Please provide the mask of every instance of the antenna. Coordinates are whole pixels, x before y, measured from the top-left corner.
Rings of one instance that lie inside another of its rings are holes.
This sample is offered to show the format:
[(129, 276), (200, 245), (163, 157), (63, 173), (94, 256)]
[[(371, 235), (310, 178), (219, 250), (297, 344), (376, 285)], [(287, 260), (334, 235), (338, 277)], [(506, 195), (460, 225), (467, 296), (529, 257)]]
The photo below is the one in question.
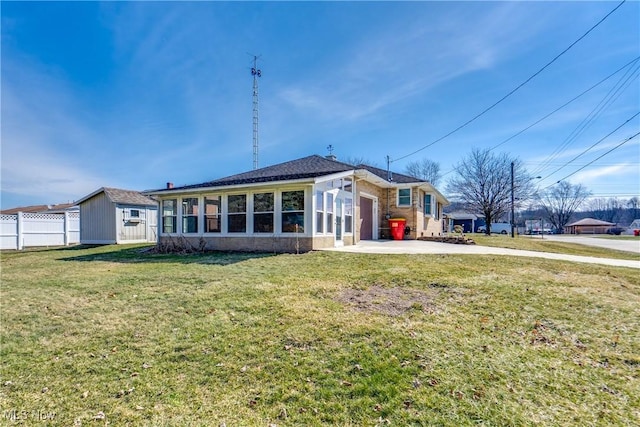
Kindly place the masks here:
[(259, 122), (258, 115), (258, 78), (261, 77), (261, 70), (257, 68), (257, 61), (259, 57), (254, 55), (253, 58), (253, 66), (251, 69), (251, 73), (253, 77), (253, 168), (254, 170), (258, 169), (258, 126)]

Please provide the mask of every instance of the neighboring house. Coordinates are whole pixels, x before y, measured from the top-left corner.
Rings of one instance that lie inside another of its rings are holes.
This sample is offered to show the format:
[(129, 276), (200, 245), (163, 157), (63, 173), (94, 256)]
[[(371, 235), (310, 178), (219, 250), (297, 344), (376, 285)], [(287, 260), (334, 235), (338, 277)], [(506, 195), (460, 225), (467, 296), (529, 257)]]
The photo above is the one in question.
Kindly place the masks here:
[(615, 224), (608, 222), (591, 218), (585, 218), (567, 225), (564, 228), (566, 234), (606, 234), (610, 228), (615, 226)]
[(126, 190), (103, 187), (77, 201), (80, 208), (80, 244), (114, 244), (148, 242), (157, 242), (157, 231), (158, 203), (151, 198), (137, 191)]
[(27, 213), (56, 213), (75, 212), (79, 212), (79, 206), (74, 203), (63, 203), (65, 204), (47, 205), (38, 205), (26, 206), (2, 210), (0, 213), (6, 215), (17, 214), (18, 212)]
[(485, 221), (474, 214), (460, 211), (453, 212), (444, 214), (445, 220), (445, 227), (449, 232), (453, 232), (456, 225), (460, 225), (463, 229), (463, 233), (471, 233), (475, 231), (478, 226), (485, 225)]
[(148, 192), (160, 201), (160, 243), (219, 250), (298, 252), (344, 245), (353, 245), (362, 240), (372, 240), (390, 237), (387, 219), (401, 217), (407, 220), (407, 238), (412, 239), (422, 236), (433, 236), (442, 234), (442, 207), (448, 204), (446, 198), (427, 182), (401, 174), (389, 174), (384, 170), (364, 165), (355, 166), (316, 155), (295, 160), (199, 184), (176, 187), (169, 183), (167, 188)]

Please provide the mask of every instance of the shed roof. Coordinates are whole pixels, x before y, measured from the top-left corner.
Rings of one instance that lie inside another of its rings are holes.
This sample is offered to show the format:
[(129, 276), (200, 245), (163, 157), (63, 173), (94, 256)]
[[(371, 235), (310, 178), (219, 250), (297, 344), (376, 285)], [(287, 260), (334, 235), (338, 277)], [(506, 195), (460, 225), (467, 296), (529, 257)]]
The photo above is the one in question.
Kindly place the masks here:
[(448, 217), (455, 220), (455, 219), (460, 220), (470, 220), (468, 219), (477, 220), (478, 216), (472, 213), (457, 211), (455, 211), (450, 213), (444, 214)]
[(144, 195), (138, 191), (104, 187), (103, 187), (82, 198), (75, 203), (79, 204), (103, 192), (104, 192), (107, 198), (113, 203), (133, 205), (148, 206), (156, 206), (159, 204), (153, 199)]
[(612, 226), (616, 224), (596, 219), (590, 218), (585, 218), (570, 224), (567, 224), (566, 227), (577, 226)]

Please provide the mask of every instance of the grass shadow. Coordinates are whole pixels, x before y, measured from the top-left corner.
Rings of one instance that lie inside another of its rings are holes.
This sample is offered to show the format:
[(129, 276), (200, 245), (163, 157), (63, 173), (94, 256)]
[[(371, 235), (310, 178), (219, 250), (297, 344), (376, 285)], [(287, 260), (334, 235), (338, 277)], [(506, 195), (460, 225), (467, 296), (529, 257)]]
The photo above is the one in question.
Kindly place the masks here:
[[(229, 265), (253, 259), (270, 257), (278, 255), (274, 253), (246, 252), (234, 252), (212, 251), (199, 253), (179, 254), (172, 254), (156, 253), (152, 251), (153, 246), (145, 246), (125, 247), (110, 245), (100, 247), (96, 246), (83, 245), (83, 249), (87, 250), (96, 249), (97, 252), (74, 256), (57, 258), (57, 260), (75, 262), (96, 262), (94, 261), (125, 263), (163, 263), (194, 264)], [(73, 250), (77, 250), (77, 248), (65, 248), (64, 251)]]

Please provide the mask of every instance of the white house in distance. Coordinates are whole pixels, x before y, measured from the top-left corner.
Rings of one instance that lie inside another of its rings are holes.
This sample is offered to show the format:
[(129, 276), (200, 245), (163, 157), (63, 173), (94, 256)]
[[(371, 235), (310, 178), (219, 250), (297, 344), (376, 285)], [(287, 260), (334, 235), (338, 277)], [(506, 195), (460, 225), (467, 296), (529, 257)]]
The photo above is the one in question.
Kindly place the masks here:
[(75, 202), (80, 206), (80, 244), (117, 244), (153, 242), (157, 242), (157, 226), (158, 204), (155, 200), (137, 191), (103, 187)]

